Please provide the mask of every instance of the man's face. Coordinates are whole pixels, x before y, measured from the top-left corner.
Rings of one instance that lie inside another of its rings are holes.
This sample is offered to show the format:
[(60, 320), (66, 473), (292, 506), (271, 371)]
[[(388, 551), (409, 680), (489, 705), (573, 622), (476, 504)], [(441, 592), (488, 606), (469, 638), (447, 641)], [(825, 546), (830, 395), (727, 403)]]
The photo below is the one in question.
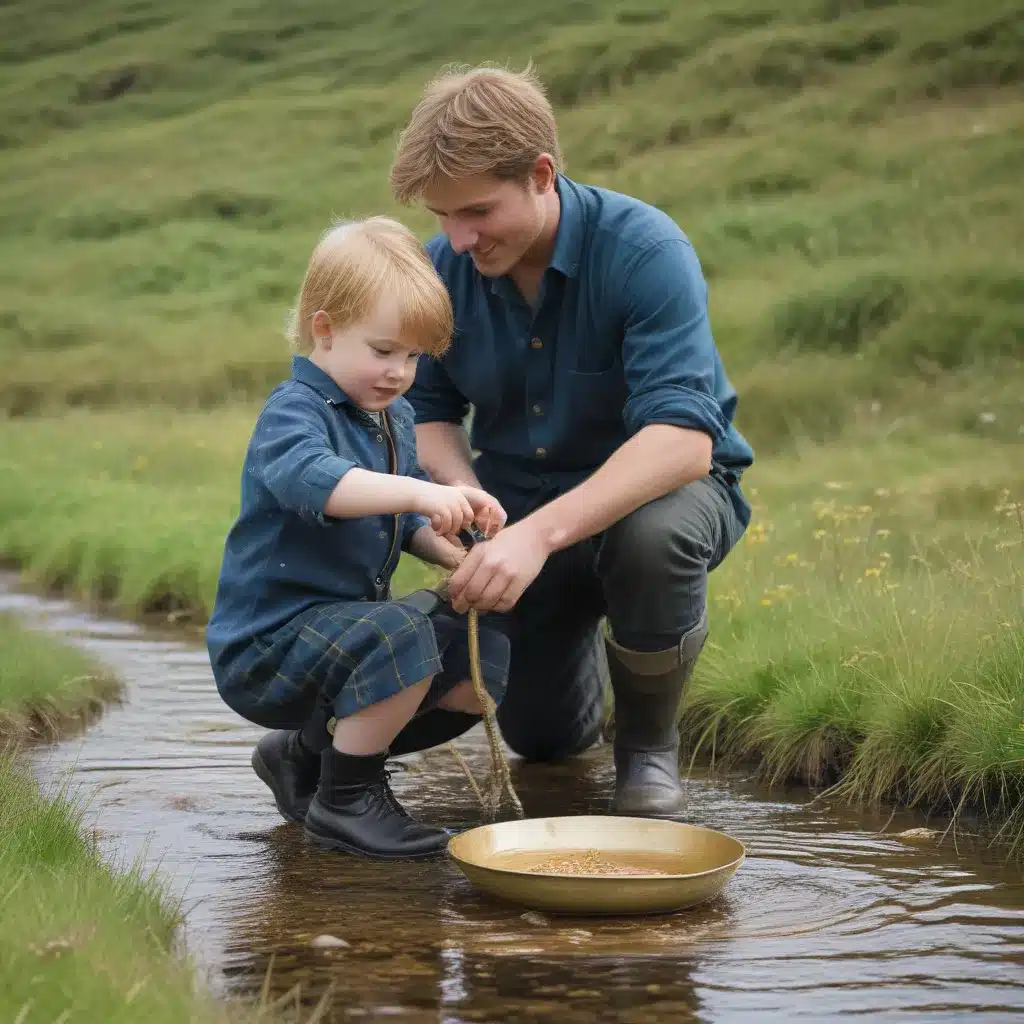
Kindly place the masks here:
[(469, 252), (476, 268), (485, 277), (498, 277), (510, 272), (536, 242), (545, 225), (544, 193), (532, 175), (526, 182), (502, 181), (488, 174), (456, 180), (443, 179), (431, 187), (423, 196), (425, 206), (439, 218), (440, 226), (456, 253)]

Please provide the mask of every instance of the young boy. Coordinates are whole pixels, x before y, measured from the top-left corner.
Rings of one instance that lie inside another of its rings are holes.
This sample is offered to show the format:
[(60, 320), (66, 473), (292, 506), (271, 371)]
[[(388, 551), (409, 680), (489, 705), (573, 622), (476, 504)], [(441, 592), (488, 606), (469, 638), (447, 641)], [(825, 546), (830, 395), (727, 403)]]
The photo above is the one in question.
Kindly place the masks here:
[[(385, 217), (337, 225), (324, 235), (311, 256), (289, 330), (293, 348), (292, 377), (272, 390), (255, 424), (242, 469), (240, 515), (227, 536), (216, 600), (206, 634), (217, 688), (225, 702), (244, 718), (273, 730), (256, 745), (251, 762), (286, 819), (303, 822), (308, 837), (327, 848), (383, 859), (426, 857), (443, 852), (450, 834), (411, 819), (390, 790), (385, 764), (388, 753), (423, 748), (463, 731), (482, 713), (469, 681), (466, 619), (418, 593), (404, 600), (390, 599), (390, 580), (403, 550), (433, 564), (454, 569), (466, 554), (456, 534), (474, 524), (488, 537), (504, 524), (505, 512), (491, 496), (476, 487), (435, 485), (418, 466), (412, 411), (403, 395), (413, 381), (419, 353), (437, 357), (448, 345), (453, 325), (450, 301), (422, 246), (404, 226)], [(489, 694), (500, 704), (508, 671), (508, 643), (501, 634), (480, 628), (481, 667)]]

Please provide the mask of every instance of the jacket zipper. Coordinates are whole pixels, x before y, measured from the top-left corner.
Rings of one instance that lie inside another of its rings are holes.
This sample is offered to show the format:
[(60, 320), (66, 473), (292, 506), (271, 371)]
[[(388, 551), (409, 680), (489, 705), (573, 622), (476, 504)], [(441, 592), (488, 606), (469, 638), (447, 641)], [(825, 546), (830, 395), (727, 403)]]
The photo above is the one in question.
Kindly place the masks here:
[[(381, 421), (381, 427), (387, 442), (389, 455), (389, 474), (396, 474), (398, 465), (397, 451), (390, 428), (387, 410), (382, 410)], [(376, 578), (377, 587), (384, 587), (387, 567), (393, 556), (398, 537), (400, 522), (400, 514), (396, 513), (393, 517), (392, 539), (388, 554), (382, 567)]]

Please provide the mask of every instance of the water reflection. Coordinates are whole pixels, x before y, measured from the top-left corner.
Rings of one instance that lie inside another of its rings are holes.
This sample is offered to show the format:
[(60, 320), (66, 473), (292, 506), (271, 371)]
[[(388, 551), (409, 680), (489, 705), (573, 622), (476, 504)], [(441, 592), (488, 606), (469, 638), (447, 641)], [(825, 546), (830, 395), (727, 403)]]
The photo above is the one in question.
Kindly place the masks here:
[[(31, 623), (72, 637), (116, 669), (130, 683), (125, 705), (111, 709), (82, 737), (39, 750), (34, 762), (44, 784), (71, 770), (90, 804), (86, 822), (99, 828), (104, 851), (121, 861), (143, 857), (184, 894), (188, 943), (204, 966), (204, 979), (218, 991), (256, 993), (270, 970), (270, 992), (281, 995), (299, 984), (306, 1006), (332, 988), (330, 1020), (483, 1021), (668, 1021), (766, 1018), (831, 1019), (841, 1014), (912, 1015), (919, 1019), (1019, 1019), (1024, 1009), (1024, 888), (1019, 867), (1002, 866), (990, 850), (902, 844), (893, 834), (924, 823), (916, 813), (870, 814), (808, 806), (804, 792), (764, 794), (742, 780), (695, 777), (689, 784), (693, 822), (727, 831), (748, 845), (748, 860), (716, 901), (690, 912), (642, 919), (602, 921), (537, 917), (479, 895), (449, 862), (380, 865), (306, 847), (298, 827), (282, 822), (247, 762), (258, 733), (219, 703), (202, 648), (175, 636), (158, 636), (132, 625), (99, 621), (66, 602), (46, 601), (0, 590), (0, 610), (15, 610)], [(529, 814), (602, 813), (611, 781), (608, 750), (601, 748), (559, 767), (513, 764), (514, 780)], [(477, 821), (476, 801), (456, 762), (444, 749), (409, 759), (393, 780), (402, 801), (424, 818), (450, 825)], [(469, 736), (462, 748), (480, 773), (488, 764), (482, 736)], [(310, 944), (319, 935), (333, 935), (347, 945), (324, 949)]]

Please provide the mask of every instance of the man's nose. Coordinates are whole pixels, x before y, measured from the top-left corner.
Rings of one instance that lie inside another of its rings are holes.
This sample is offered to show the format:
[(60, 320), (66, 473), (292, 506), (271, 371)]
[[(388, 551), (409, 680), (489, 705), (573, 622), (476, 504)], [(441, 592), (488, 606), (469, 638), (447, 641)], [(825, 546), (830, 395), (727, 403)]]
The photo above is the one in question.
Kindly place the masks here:
[(448, 229), (448, 233), (449, 241), (454, 251), (458, 253), (466, 252), (471, 249), (477, 244), (479, 237), (479, 233), (470, 228), (456, 224), (449, 224)]

